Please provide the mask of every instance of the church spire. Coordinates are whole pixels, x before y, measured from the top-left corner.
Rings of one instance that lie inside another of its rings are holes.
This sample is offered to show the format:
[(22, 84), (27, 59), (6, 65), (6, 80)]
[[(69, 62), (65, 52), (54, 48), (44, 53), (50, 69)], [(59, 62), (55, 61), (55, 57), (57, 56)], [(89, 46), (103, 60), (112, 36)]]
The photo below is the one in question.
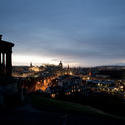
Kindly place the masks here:
[(31, 61), (30, 66), (31, 68), (33, 66)]
[(59, 66), (61, 68), (63, 68), (63, 65), (62, 61), (60, 61)]

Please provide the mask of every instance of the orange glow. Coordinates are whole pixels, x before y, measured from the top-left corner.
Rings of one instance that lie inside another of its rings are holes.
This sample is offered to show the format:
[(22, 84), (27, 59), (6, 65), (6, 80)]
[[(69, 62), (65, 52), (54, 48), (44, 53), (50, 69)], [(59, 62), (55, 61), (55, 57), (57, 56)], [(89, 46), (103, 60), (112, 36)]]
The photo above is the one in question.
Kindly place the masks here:
[(92, 72), (89, 72), (89, 76), (92, 76)]
[(51, 94), (51, 97), (54, 98), (55, 98), (56, 94)]
[(35, 72), (39, 72), (40, 71), (39, 67), (31, 67), (28, 69)]
[(54, 77), (53, 76), (48, 78), (47, 78), (42, 81), (42, 80), (36, 83), (35, 90), (35, 91), (39, 90), (46, 91), (46, 90), (49, 86), (52, 80), (56, 78), (58, 76)]

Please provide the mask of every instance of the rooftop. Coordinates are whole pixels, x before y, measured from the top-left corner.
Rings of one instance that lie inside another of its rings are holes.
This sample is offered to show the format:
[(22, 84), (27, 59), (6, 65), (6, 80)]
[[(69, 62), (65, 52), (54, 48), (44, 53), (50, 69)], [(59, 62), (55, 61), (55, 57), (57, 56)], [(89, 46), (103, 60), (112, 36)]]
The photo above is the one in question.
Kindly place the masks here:
[(12, 43), (7, 41), (3, 41), (2, 39), (2, 35), (0, 35), (0, 47), (7, 47), (5, 46), (9, 47), (13, 47), (15, 45)]

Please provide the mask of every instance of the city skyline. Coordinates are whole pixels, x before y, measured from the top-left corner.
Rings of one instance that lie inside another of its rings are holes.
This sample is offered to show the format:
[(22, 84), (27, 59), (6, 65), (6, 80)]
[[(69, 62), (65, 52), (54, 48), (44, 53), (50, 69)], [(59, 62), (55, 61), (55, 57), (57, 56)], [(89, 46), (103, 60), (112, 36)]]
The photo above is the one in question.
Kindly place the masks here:
[(3, 39), (12, 42), (16, 45), (13, 50), (13, 65), (29, 65), (31, 61), (35, 65), (40, 65), (43, 63), (58, 64), (61, 59), (65, 65), (69, 64), (72, 66), (86, 66), (109, 65), (107, 64), (116, 65), (121, 65), (125, 63), (125, 54), (124, 56), (125, 48), (125, 15), (124, 17), (125, 5), (124, 7), (125, 1), (123, 0), (94, 0), (96, 1), (88, 0), (68, 0), (70, 1), (62, 0), (55, 0), (51, 1), (47, 0), (39, 0), (35, 1), (31, 0), (15, 0), (11, 1), (7, 0), (1, 0), (1, 4), (0, 13), (1, 17), (0, 28), (0, 34), (3, 34)]

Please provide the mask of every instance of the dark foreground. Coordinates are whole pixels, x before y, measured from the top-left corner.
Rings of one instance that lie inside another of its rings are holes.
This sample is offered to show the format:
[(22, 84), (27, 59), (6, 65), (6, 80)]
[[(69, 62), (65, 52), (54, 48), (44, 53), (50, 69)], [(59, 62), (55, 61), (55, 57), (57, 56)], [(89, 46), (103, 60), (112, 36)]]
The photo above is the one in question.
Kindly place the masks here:
[(59, 112), (55, 111), (51, 112), (43, 110), (38, 110), (34, 108), (30, 105), (22, 105), (24, 106), (17, 107), (12, 109), (4, 110), (0, 112), (0, 125), (6, 125), (4, 124), (10, 125), (8, 124), (25, 125), (90, 125), (94, 124), (99, 125), (123, 125), (123, 124), (125, 121), (123, 120), (116, 119), (103, 117), (91, 115), (84, 114), (72, 113)]

